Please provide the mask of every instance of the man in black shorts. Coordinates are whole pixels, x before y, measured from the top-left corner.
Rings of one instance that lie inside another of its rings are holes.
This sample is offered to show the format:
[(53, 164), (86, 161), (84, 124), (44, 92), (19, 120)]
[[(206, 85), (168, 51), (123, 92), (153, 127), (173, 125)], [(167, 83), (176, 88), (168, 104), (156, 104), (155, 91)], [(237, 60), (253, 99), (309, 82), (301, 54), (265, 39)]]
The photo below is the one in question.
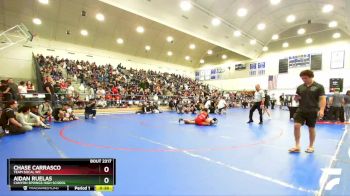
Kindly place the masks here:
[(309, 128), (309, 138), (310, 142), (309, 146), (305, 152), (310, 153), (314, 153), (314, 143), (316, 135), (315, 130), (315, 125), (318, 118), (322, 118), (324, 115), (324, 111), (326, 104), (326, 99), (324, 87), (320, 84), (313, 81), (314, 75), (312, 71), (308, 70), (305, 70), (300, 73), (300, 76), (304, 83), (297, 88), (295, 99), (297, 101), (299, 101), (299, 107), (294, 115), (294, 133), (296, 145), (293, 148), (289, 149), (289, 152), (300, 152), (300, 129), (302, 125), (306, 124)]

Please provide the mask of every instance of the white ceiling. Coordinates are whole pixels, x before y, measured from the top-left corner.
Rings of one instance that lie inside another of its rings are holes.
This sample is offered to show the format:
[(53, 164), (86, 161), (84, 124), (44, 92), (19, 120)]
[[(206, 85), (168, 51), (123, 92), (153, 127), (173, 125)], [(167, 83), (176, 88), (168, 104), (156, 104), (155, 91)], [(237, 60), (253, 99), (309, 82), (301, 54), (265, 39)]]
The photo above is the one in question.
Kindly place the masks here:
[[(207, 64), (218, 64), (224, 62), (220, 55), (227, 54), (228, 60), (239, 61), (256, 58), (262, 54), (262, 47), (268, 45), (270, 51), (282, 50), (281, 44), (285, 41), (290, 42), (290, 48), (305, 46), (305, 39), (311, 35), (314, 39), (314, 43), (319, 44), (333, 41), (331, 34), (337, 31), (342, 33), (342, 39), (349, 39), (350, 27), (350, 0), (281, 0), (280, 4), (272, 6), (269, 0), (194, 0), (190, 1), (193, 6), (191, 10), (186, 12), (181, 10), (179, 5), (182, 0), (49, 0), (49, 5), (42, 5), (36, 0), (0, 0), (0, 30), (4, 30), (22, 22), (38, 37), (113, 51), (187, 66), (196, 67), (200, 66), (199, 60), (204, 58)], [(333, 11), (326, 14), (321, 12), (323, 5), (330, 3), (335, 7)], [(237, 10), (243, 7), (248, 10), (248, 14), (241, 18), (236, 15)], [(213, 17), (218, 17), (222, 20), (222, 24), (215, 27), (210, 24)], [(95, 14), (99, 12), (103, 13), (106, 19), (103, 23), (95, 20)], [(327, 24), (334, 19), (339, 23), (337, 29), (330, 29)], [(296, 21), (292, 23), (286, 23), (286, 17), (293, 13), (296, 17)], [(296, 36), (296, 30), (301, 27), (306, 28), (306, 34), (302, 36)], [(263, 21), (266, 25), (266, 29), (262, 31), (257, 30), (256, 25)], [(145, 29), (144, 34), (138, 34), (135, 30), (138, 25), (142, 25)], [(35, 16), (42, 20), (42, 25), (34, 25), (32, 20)], [(241, 30), (243, 35), (237, 38), (232, 35), (235, 30)], [(86, 37), (80, 35), (80, 29), (86, 29), (90, 34)], [(122, 37), (125, 43), (121, 45), (116, 44), (115, 38)], [(281, 38), (277, 41), (271, 41), (271, 36), (278, 33)], [(174, 43), (170, 44), (165, 40), (168, 35), (174, 37)], [(249, 45), (250, 38), (258, 40), (256, 45)], [(189, 43), (197, 44), (195, 50), (189, 50)], [(151, 45), (151, 52), (145, 52), (145, 45)], [(211, 56), (206, 53), (210, 48), (215, 53)], [(81, 16), (81, 10), (87, 11), (87, 16)], [(174, 55), (170, 57), (165, 54), (171, 50)], [(184, 60), (187, 55), (191, 57), (190, 61)], [(67, 29), (71, 31), (70, 35), (65, 34)], [(307, 20), (311, 20), (311, 24), (307, 24)]]
[[(129, 11), (179, 30), (240, 54), (251, 58), (255, 58), (261, 55), (262, 47), (270, 43), (272, 35), (282, 33), (301, 25), (306, 24), (309, 19), (312, 23), (319, 24), (321, 28), (316, 28), (317, 31), (324, 30), (324, 25), (335, 19), (338, 23), (338, 27), (343, 33), (350, 34), (350, 0), (283, 0), (277, 5), (271, 5), (270, 0), (194, 0), (190, 1), (193, 6), (190, 11), (182, 11), (179, 5), (182, 0), (99, 0)], [(322, 7), (326, 4), (333, 4), (334, 10), (329, 13), (322, 13)], [(239, 17), (235, 14), (239, 8), (246, 8), (249, 13), (244, 17)], [(218, 17), (224, 22), (219, 26), (213, 27), (210, 20), (214, 17)], [(286, 17), (293, 13), (296, 17), (295, 23), (286, 23)], [(238, 38), (233, 36), (233, 30), (241, 30), (245, 35)], [(262, 31), (257, 30), (257, 25), (262, 22), (266, 24), (266, 29)], [(253, 46), (249, 44), (250, 39), (255, 39), (259, 42)], [(307, 31), (307, 34), (313, 32)]]
[[(230, 59), (241, 60), (247, 59), (246, 57), (220, 47), (208, 42), (166, 26), (140, 16), (96, 0), (50, 0), (48, 5), (39, 4), (37, 0), (0, 0), (0, 30), (4, 30), (18, 24), (23, 23), (38, 37), (81, 45), (95, 48), (99, 48), (140, 57), (148, 58), (186, 66), (198, 67), (201, 58), (205, 59), (207, 63), (219, 63), (222, 61), (221, 57), (210, 58), (205, 58), (204, 54), (210, 49), (216, 52), (225, 53)], [(95, 15), (100, 12), (105, 15), (105, 21), (101, 22), (96, 20)], [(136, 27), (141, 24), (146, 31), (142, 34), (136, 33)], [(34, 25), (32, 21), (35, 17), (42, 19), (42, 25)], [(81, 29), (86, 29), (89, 34), (86, 38), (80, 34)], [(124, 39), (124, 45), (118, 45), (115, 40), (120, 37)], [(174, 43), (168, 43), (165, 38), (171, 35), (174, 39)], [(196, 50), (189, 49), (190, 42), (196, 45)], [(151, 46), (151, 50), (146, 53), (145, 46), (147, 45)], [(82, 9), (88, 13), (85, 17), (81, 16)], [(170, 58), (167, 54), (171, 50), (173, 54)], [(67, 36), (66, 32), (69, 28), (71, 34)], [(191, 60), (185, 60), (185, 56), (190, 56)]]

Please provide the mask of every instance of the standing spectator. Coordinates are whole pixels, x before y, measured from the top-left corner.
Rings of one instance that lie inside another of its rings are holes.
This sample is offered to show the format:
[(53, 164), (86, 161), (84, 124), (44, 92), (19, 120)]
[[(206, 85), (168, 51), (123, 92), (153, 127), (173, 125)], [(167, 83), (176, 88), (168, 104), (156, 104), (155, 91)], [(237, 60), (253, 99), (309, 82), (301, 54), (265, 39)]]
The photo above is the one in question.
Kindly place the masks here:
[(49, 76), (49, 78), (48, 76), (44, 85), (45, 93), (46, 93), (45, 97), (47, 97), (44, 99), (50, 100), (53, 104), (54, 106), (55, 104), (55, 100), (54, 96), (55, 96), (54, 94), (53, 81), (52, 77)]
[(35, 91), (35, 87), (34, 86), (31, 82), (32, 81), (27, 81), (26, 84), (27, 90), (28, 92), (32, 92)]
[(280, 104), (280, 109), (282, 109), (285, 103), (283, 102), (285, 102), (285, 98), (284, 93), (282, 93), (279, 98)]
[(330, 97), (329, 104), (330, 104), (333, 118), (334, 121), (340, 121), (342, 119), (340, 115), (343, 108), (342, 107), (344, 100), (343, 96), (338, 92), (340, 91), (335, 91), (333, 95)]
[(14, 110), (16, 110), (18, 106), (18, 105), (17, 101), (13, 100), (9, 100), (11, 101), (8, 101), (6, 108), (3, 110), (0, 118), (0, 123), (2, 127), (2, 129), (10, 134), (20, 134), (25, 133), (25, 129), (23, 127), (15, 118), (15, 114)]
[(264, 103), (263, 114), (267, 113), (267, 114), (269, 118), (270, 120), (271, 118), (271, 114), (269, 110), (270, 101), (270, 97), (265, 89), (265, 101)]
[(11, 90), (12, 98), (14, 100), (18, 100), (19, 96), (17, 83), (16, 85), (11, 77), (10, 79), (9, 77), (8, 81), (8, 85)]
[(1, 80), (0, 93), (2, 93), (4, 98), (4, 101), (7, 101), (12, 100), (12, 96), (11, 89), (8, 85), (7, 81), (5, 80)]
[(350, 91), (349, 89), (346, 93), (346, 95), (344, 97), (344, 110), (346, 122), (349, 122), (350, 120)]
[(276, 102), (275, 94), (272, 94), (271, 97), (271, 109), (273, 110), (275, 106)]

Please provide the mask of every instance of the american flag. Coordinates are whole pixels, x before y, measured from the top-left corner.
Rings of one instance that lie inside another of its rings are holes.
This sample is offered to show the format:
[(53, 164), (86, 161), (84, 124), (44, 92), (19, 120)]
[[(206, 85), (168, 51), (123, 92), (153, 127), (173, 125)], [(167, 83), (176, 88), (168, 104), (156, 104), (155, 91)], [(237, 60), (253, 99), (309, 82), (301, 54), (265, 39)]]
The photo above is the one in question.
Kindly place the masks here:
[(277, 88), (277, 75), (269, 75), (268, 80), (268, 88), (269, 90), (273, 90)]

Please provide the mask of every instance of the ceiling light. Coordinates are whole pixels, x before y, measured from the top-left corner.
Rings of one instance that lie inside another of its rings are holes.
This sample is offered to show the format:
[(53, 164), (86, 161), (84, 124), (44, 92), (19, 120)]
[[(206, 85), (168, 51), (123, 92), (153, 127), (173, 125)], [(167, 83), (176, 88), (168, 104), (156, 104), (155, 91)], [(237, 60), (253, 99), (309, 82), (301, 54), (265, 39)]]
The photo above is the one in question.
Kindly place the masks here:
[(278, 34), (274, 34), (272, 37), (272, 40), (278, 40), (279, 39), (279, 35)]
[(283, 48), (288, 48), (289, 47), (289, 43), (288, 42), (284, 42), (282, 45)]
[(276, 5), (280, 3), (281, 0), (270, 0), (270, 2), (272, 5)]
[(189, 61), (190, 60), (190, 56), (185, 56), (185, 60)]
[(86, 36), (88, 35), (88, 31), (84, 29), (83, 29), (80, 31), (81, 35)]
[(301, 28), (296, 32), (300, 35), (301, 35), (305, 33), (307, 31), (303, 28)]
[(257, 29), (260, 30), (264, 30), (266, 28), (266, 24), (264, 23), (260, 23), (257, 25)]
[(218, 18), (213, 18), (211, 22), (213, 26), (217, 26), (221, 24), (221, 20)]
[(250, 40), (250, 44), (253, 45), (257, 44), (256, 43), (256, 41), (257, 40), (254, 39)]
[(121, 38), (119, 38), (115, 41), (119, 44), (123, 44), (124, 42), (125, 41)]
[(334, 8), (335, 7), (331, 4), (325, 4), (322, 9), (323, 14), (324, 13), (328, 13), (331, 12)]
[(195, 50), (196, 46), (195, 44), (191, 44), (190, 43), (189, 48), (193, 50), (194, 48)]
[(41, 19), (37, 18), (34, 18), (32, 21), (33, 23), (37, 25), (41, 25), (42, 23)]
[(243, 17), (247, 15), (247, 9), (243, 8), (239, 8), (241, 9), (238, 9), (236, 14), (240, 17)]
[(265, 46), (261, 49), (265, 52), (268, 51), (268, 47), (266, 46)]
[(311, 38), (307, 38), (305, 41), (306, 44), (311, 44), (313, 41), (313, 39)]
[(44, 4), (48, 4), (49, 2), (49, 0), (37, 0), (40, 2), (38, 3)]
[(200, 59), (200, 63), (203, 64), (205, 63), (204, 59)]
[(96, 15), (96, 19), (99, 21), (104, 21), (105, 19), (104, 15), (100, 13), (97, 13)]
[(146, 51), (150, 51), (151, 47), (148, 45), (146, 45), (145, 48)]
[(166, 38), (167, 42), (172, 43), (173, 41), (173, 37), (171, 36), (169, 36)]
[(222, 57), (222, 59), (227, 59), (227, 55), (223, 54)]
[(144, 32), (144, 28), (142, 26), (138, 26), (136, 29), (137, 32), (139, 33), (143, 33)]
[(331, 36), (335, 39), (337, 39), (341, 37), (341, 34), (337, 32), (335, 33)]
[(295, 15), (289, 15), (288, 17), (287, 15), (286, 21), (289, 23), (291, 23), (295, 21), (296, 19)]
[(189, 11), (192, 7), (192, 5), (190, 1), (184, 0), (185, 1), (181, 1), (180, 6), (180, 8), (184, 11)]
[(328, 26), (331, 28), (333, 28), (337, 27), (338, 24), (337, 21), (331, 21)]
[(172, 56), (173, 55), (172, 51), (168, 51), (167, 54), (168, 56)]
[(208, 50), (207, 53), (207, 54), (212, 55), (213, 53), (213, 51), (212, 50)]
[(241, 36), (241, 32), (237, 30), (235, 31), (234, 32), (234, 36), (237, 37)]

